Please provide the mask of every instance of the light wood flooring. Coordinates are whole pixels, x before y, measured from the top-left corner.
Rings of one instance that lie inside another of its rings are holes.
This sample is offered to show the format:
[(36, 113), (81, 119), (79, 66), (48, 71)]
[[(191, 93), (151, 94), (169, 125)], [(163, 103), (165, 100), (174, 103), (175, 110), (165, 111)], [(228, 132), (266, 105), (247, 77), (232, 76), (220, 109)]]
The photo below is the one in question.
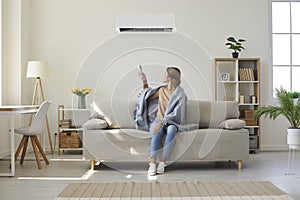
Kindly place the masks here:
[[(42, 169), (38, 170), (33, 155), (28, 154), (22, 166), (17, 161), (16, 166), (16, 177), (0, 177), (0, 200), (28, 199), (47, 200), (53, 200), (65, 187), (69, 182), (107, 182), (120, 181), (118, 182), (131, 181), (141, 182), (148, 181), (224, 181), (255, 180), (270, 181), (279, 188), (289, 194), (296, 200), (300, 200), (300, 152), (296, 152), (294, 168), (291, 175), (286, 175), (287, 170), (288, 152), (262, 152), (255, 154), (250, 154), (250, 160), (243, 162), (243, 170), (238, 171), (236, 162), (232, 162), (182, 163), (176, 163), (167, 167), (165, 174), (152, 177), (147, 177), (147, 173), (148, 163), (107, 163), (96, 167), (94, 172), (89, 170), (89, 161), (83, 161), (78, 152), (68, 151), (60, 156), (56, 155), (47, 155), (51, 165), (46, 166), (42, 160)], [(8, 159), (0, 159), (0, 172), (7, 170), (9, 163)]]

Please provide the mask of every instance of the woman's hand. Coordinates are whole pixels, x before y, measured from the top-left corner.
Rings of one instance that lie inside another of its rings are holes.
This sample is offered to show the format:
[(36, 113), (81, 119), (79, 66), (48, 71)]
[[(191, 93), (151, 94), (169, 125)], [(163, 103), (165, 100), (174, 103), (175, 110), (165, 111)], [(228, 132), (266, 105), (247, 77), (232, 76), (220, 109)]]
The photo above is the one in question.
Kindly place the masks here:
[(143, 72), (139, 74), (140, 77), (143, 83), (143, 84), (147, 84), (147, 77), (146, 76)]
[(153, 134), (157, 134), (162, 127), (163, 124), (160, 122), (156, 124), (153, 129)]
[(146, 75), (142, 72), (143, 73), (139, 73), (139, 75), (143, 83), (143, 87), (144, 89), (149, 87), (148, 86)]

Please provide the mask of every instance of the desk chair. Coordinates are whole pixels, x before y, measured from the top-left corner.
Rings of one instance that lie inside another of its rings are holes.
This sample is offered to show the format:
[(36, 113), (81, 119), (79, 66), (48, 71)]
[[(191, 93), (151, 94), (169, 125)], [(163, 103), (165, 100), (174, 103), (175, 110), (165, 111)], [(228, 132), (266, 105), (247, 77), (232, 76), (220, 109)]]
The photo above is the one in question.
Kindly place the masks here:
[(46, 116), (46, 114), (50, 105), (53, 101), (44, 101), (39, 108), (32, 120), (32, 122), (30, 126), (17, 129), (15, 129), (15, 133), (21, 134), (24, 136), (23, 137), (19, 145), (15, 154), (15, 160), (16, 160), (22, 148), (22, 154), (20, 162), (21, 166), (23, 164), (24, 158), (26, 154), (26, 151), (29, 138), (31, 139), (32, 145), (34, 152), (34, 153), (38, 167), (39, 169), (43, 168), (41, 166), (39, 155), (37, 149), (38, 148), (44, 160), (48, 166), (49, 162), (41, 145), (37, 137), (37, 134), (39, 134), (43, 132), (45, 128)]

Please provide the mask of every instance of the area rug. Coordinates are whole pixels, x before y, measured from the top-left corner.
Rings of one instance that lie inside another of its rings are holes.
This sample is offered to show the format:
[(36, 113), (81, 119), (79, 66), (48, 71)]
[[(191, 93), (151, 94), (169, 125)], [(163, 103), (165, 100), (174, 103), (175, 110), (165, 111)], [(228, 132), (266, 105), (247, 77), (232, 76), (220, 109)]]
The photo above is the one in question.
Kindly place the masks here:
[(152, 199), (156, 200), (165, 199), (188, 199), (211, 200), (257, 200), (294, 200), (289, 195), (279, 189), (270, 182), (256, 181), (236, 181), (232, 182), (128, 182), (96, 183), (71, 183), (54, 199), (59, 200), (85, 200), (90, 199), (94, 200), (103, 199), (137, 199)]

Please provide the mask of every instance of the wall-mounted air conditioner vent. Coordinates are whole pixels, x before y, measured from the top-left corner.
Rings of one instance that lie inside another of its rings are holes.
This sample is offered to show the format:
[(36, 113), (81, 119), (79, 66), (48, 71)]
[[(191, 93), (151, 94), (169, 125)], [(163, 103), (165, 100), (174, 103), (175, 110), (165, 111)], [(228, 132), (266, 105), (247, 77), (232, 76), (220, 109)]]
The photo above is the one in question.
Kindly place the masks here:
[(132, 33), (151, 32), (161, 32), (159, 33), (168, 32), (172, 32), (176, 31), (175, 22), (175, 15), (173, 14), (150, 14), (146, 15), (121, 15), (117, 16), (116, 21), (116, 31), (122, 33)]
[(120, 27), (119, 32), (172, 32), (175, 30), (172, 28), (121, 28)]

